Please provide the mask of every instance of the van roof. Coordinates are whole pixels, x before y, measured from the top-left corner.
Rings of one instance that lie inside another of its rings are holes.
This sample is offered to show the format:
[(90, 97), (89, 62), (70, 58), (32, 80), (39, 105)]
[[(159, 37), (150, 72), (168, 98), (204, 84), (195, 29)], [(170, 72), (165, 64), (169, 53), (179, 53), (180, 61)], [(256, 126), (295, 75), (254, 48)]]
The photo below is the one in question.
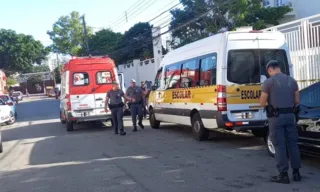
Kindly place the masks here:
[(94, 57), (88, 56), (90, 57), (76, 57), (69, 60), (70, 61), (66, 63), (63, 68), (63, 71), (70, 70), (70, 71), (75, 70), (86, 70), (93, 69), (97, 70), (110, 69), (114, 68), (116, 66), (114, 60), (107, 56), (99, 57)]
[[(208, 54), (218, 52), (221, 46), (216, 42), (226, 41), (228, 39), (244, 38), (249, 39), (255, 39), (257, 35), (263, 39), (267, 38), (270, 39), (278, 39), (281, 41), (285, 41), (284, 35), (277, 31), (253, 31), (249, 32), (232, 31), (228, 32), (225, 32), (214, 35), (194, 42), (183, 46), (174, 50), (173, 50), (166, 54), (161, 63), (159, 68), (160, 68), (166, 65), (186, 60), (194, 58), (199, 56)], [(257, 34), (254, 36), (251, 34)]]

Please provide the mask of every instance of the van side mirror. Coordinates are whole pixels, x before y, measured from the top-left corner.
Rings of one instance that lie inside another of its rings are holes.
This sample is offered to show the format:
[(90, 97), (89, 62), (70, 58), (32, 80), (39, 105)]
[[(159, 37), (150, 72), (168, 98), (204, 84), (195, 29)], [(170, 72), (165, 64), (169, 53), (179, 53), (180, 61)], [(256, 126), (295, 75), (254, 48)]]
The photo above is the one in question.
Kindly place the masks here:
[(151, 88), (152, 91), (155, 91), (157, 88), (154, 84)]

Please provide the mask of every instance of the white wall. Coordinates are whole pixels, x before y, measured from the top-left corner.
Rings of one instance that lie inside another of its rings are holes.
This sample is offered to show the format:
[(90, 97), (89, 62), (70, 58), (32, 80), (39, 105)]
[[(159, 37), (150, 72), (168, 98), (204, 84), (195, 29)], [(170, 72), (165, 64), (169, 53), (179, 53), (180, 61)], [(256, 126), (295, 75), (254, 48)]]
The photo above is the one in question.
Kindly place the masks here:
[(154, 82), (154, 81), (157, 69), (158, 69), (158, 64), (157, 66), (153, 59), (148, 59), (150, 60), (139, 61), (141, 60), (133, 60), (133, 63), (123, 64), (118, 65), (118, 72), (120, 72), (124, 73), (124, 76), (125, 86), (128, 87), (130, 83), (131, 79), (135, 79), (137, 81), (137, 85), (140, 85), (141, 81), (152, 81), (153, 84)]

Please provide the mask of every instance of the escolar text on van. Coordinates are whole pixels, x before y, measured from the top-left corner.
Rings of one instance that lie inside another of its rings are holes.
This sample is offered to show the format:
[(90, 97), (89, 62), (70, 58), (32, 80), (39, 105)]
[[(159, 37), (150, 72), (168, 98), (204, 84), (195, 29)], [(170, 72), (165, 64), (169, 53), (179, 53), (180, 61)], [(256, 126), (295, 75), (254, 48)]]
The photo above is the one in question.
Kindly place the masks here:
[(292, 69), (289, 54), (284, 35), (279, 32), (265, 32), (255, 31), (239, 32), (226, 32), (209, 37), (184, 46), (168, 53), (163, 59), (158, 70), (155, 80), (155, 84), (149, 98), (150, 125), (154, 128), (159, 128), (161, 122), (169, 122), (186, 125), (191, 125), (195, 139), (200, 140), (208, 138), (209, 131), (221, 128), (225, 130), (247, 131), (249, 130), (256, 136), (264, 136), (266, 133), (266, 115), (263, 108), (260, 107), (259, 100), (261, 93), (261, 84), (268, 76), (266, 69), (266, 64), (271, 60), (277, 60), (281, 65), (282, 72), (288, 75), (292, 75)]

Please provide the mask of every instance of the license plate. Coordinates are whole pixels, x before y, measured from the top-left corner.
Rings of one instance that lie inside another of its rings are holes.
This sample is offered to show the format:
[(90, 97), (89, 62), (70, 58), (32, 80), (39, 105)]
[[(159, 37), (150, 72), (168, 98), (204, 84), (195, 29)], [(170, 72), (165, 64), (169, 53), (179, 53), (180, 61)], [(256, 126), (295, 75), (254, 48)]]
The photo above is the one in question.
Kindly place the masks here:
[(82, 111), (81, 114), (82, 118), (83, 117), (89, 116), (91, 112), (89, 111)]

